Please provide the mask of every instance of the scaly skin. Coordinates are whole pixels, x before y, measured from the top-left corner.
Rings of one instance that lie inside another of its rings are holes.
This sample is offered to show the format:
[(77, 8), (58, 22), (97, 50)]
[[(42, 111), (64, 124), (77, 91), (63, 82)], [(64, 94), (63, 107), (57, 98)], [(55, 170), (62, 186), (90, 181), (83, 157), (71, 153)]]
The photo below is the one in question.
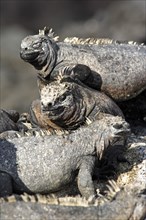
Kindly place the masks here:
[(138, 194), (133, 190), (125, 189), (120, 189), (114, 192), (113, 187), (109, 186), (112, 190), (108, 192), (108, 193), (111, 198), (102, 202), (101, 198), (102, 203), (100, 203), (100, 199), (96, 199), (93, 204), (84, 199), (79, 197), (51, 198), (45, 196), (39, 195), (32, 196), (27, 195), (6, 197), (7, 198), (1, 198), (0, 201), (1, 211), (2, 209), (1, 218), (4, 219), (9, 219), (13, 220), (18, 219), (21, 215), (25, 219), (29, 219), (31, 215), (31, 220), (42, 219), (47, 219), (54, 220), (52, 219), (63, 220), (69, 220), (67, 219), (73, 220), (76, 218), (82, 220), (87, 219), (98, 220), (96, 219), (105, 220), (109, 219), (116, 220), (128, 220), (139, 219), (144, 220), (146, 213), (146, 194)]
[(64, 81), (64, 79), (56, 80), (58, 81), (53, 81), (46, 85), (41, 84), (40, 95), (40, 101), (38, 100), (33, 102), (31, 108), (31, 120), (33, 125), (43, 128), (47, 130), (52, 128), (57, 129), (62, 129), (70, 130), (75, 129), (84, 124), (85, 124), (86, 120), (87, 119), (91, 121), (96, 120), (97, 116), (98, 116), (99, 112), (106, 113), (117, 116), (118, 115), (123, 117), (122, 113), (118, 106), (108, 97), (103, 93), (93, 89), (89, 89), (89, 88), (83, 85), (82, 86), (76, 83), (72, 82)]
[(38, 194), (34, 196), (26, 194), (24, 195), (15, 195), (6, 197), (0, 199), (1, 211), (1, 219), (17, 219), (21, 215), (25, 219), (29, 219), (31, 215), (31, 220), (42, 219), (58, 219), (69, 219), (73, 220), (76, 218), (82, 220), (87, 219), (91, 219), (92, 215), (92, 220), (97, 219), (105, 220), (109, 219), (116, 220), (121, 220), (144, 219), (146, 212), (146, 196), (144, 191), (137, 193), (136, 187), (135, 189), (127, 187), (120, 189), (114, 181), (110, 181), (107, 186), (108, 190), (104, 198), (99, 197), (92, 202), (83, 198), (79, 197), (64, 197), (58, 198), (54, 196), (52, 198), (48, 196)]
[(47, 81), (54, 80), (56, 76), (58, 76), (60, 72), (63, 73), (64, 77), (69, 77), (73, 79), (79, 83), (82, 82), (91, 87), (102, 91), (117, 101), (121, 101), (125, 100), (130, 99), (136, 96), (146, 89), (146, 46), (142, 45), (134, 44), (128, 44), (124, 43), (119, 44), (113, 41), (100, 43), (99, 41), (91, 41), (83, 43), (79, 41), (79, 43), (75, 43), (71, 41), (67, 42), (56, 42), (53, 38), (52, 33), (45, 29), (46, 30), (42, 31), (37, 35), (28, 36), (22, 40), (21, 46), (21, 50), (20, 55), (23, 60), (33, 65), (38, 71), (38, 75)]
[(65, 186), (74, 182), (76, 177), (79, 191), (85, 198), (93, 197), (96, 195), (93, 183), (92, 177), (96, 159), (101, 159), (103, 154), (106, 149), (113, 145), (120, 145), (124, 149), (125, 140), (129, 131), (129, 125), (121, 117), (102, 114), (100, 114), (98, 120), (87, 126), (83, 126), (70, 134), (59, 135), (53, 135), (42, 137), (30, 137), (12, 138), (0, 140), (0, 195), (3, 196), (12, 194), (14, 192), (40, 193), (44, 194), (58, 191), (65, 187)]

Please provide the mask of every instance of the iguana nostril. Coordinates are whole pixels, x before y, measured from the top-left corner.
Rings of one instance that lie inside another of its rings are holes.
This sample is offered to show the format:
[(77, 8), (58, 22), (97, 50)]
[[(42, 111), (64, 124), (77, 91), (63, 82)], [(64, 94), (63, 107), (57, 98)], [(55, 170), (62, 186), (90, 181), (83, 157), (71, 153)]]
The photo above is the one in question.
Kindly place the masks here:
[(41, 103), (42, 109), (46, 111), (48, 110), (52, 107), (52, 103), (51, 102), (44, 104), (45, 103)]
[(121, 124), (117, 123), (112, 126), (117, 129), (120, 129), (124, 126)]
[(52, 107), (52, 103), (50, 103), (52, 102), (48, 103), (47, 107), (48, 105), (48, 107)]

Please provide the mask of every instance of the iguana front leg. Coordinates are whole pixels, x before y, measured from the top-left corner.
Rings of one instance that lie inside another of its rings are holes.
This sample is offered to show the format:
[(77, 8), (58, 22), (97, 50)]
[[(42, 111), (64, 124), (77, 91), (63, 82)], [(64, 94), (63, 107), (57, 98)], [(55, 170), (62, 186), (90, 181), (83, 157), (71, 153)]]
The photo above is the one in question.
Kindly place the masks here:
[[(78, 83), (79, 84), (83, 85), (84, 84), (94, 89), (100, 90), (99, 89), (101, 88), (102, 80), (100, 75), (91, 70), (89, 66), (81, 64), (64, 64), (64, 63), (61, 65), (56, 67), (52, 73), (49, 79), (53, 80), (55, 78), (70, 81), (72, 80)], [(44, 79), (47, 79), (48, 81), (47, 77)]]
[(92, 177), (95, 161), (95, 157), (91, 156), (87, 156), (85, 157), (84, 157), (79, 169), (78, 178), (77, 182), (79, 190), (81, 193), (83, 197), (88, 198), (94, 198), (96, 195), (95, 188), (93, 182)]

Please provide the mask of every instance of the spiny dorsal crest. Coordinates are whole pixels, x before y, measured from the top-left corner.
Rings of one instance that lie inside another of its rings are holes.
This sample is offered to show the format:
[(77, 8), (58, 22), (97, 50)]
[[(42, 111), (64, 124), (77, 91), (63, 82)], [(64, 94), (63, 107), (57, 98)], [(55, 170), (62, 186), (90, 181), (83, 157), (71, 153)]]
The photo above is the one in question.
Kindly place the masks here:
[(68, 37), (64, 39), (65, 44), (66, 43), (77, 44), (87, 45), (85, 44), (95, 44), (99, 45), (106, 44), (110, 44), (115, 43), (115, 41), (111, 39), (105, 38), (101, 39), (103, 38), (99, 39), (101, 38), (89, 38), (83, 39), (85, 38), (72, 37)]
[(14, 203), (19, 201), (24, 202), (36, 203), (43, 204), (53, 205), (70, 206), (81, 206), (85, 207), (92, 206), (97, 206), (102, 203), (101, 202), (101, 200), (103, 204), (105, 203), (103, 198), (101, 198), (95, 199), (95, 201), (91, 203), (89, 199), (84, 198), (79, 195), (72, 197), (71, 196), (61, 197), (58, 198), (55, 194), (45, 195), (40, 194), (30, 195), (26, 193), (24, 193), (20, 195), (16, 194), (13, 195), (0, 198), (0, 204), (5, 203)]
[(101, 45), (117, 44), (122, 44), (137, 45), (144, 45), (144, 43), (140, 43), (132, 41), (122, 41), (114, 40), (107, 38), (84, 38), (72, 37), (68, 37), (64, 39), (65, 44), (66, 43), (76, 44), (87, 45), (85, 44), (94, 45), (92, 44)]
[(54, 40), (54, 41), (58, 41), (59, 37), (60, 36), (56, 36), (52, 28), (49, 29), (48, 27), (44, 27), (44, 29), (43, 30), (39, 30), (39, 35), (48, 36)]

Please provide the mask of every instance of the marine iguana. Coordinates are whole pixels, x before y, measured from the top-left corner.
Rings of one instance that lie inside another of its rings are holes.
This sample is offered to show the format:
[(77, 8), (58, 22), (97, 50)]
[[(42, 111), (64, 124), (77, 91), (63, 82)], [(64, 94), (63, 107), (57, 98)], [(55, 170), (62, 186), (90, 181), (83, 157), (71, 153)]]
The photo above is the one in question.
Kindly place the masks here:
[(44, 30), (40, 31), (38, 35), (28, 36), (22, 40), (20, 55), (23, 60), (33, 65), (38, 71), (38, 75), (49, 82), (59, 75), (59, 71), (63, 73), (65, 77), (70, 77), (79, 83), (82, 82), (92, 88), (102, 91), (117, 101), (121, 101), (133, 98), (146, 89), (146, 46), (133, 43), (121, 43), (111, 40), (89, 40), (77, 39), (79, 40), (68, 39), (63, 42), (57, 41), (52, 32), (45, 28)]
[(68, 220), (66, 219), (74, 220), (75, 218), (83, 220), (86, 219), (98, 220), (96, 219), (105, 220), (110, 219), (115, 220), (119, 219), (123, 220), (127, 220), (138, 219), (144, 220), (146, 213), (146, 196), (144, 192), (138, 193), (135, 190), (125, 187), (121, 190), (112, 180), (112, 185), (110, 181), (108, 193), (108, 199), (104, 198), (97, 198), (93, 203), (81, 197), (68, 197), (58, 198), (54, 196), (52, 197), (44, 195), (27, 195), (29, 194), (21, 195), (15, 195), (3, 198), (0, 198), (0, 204), (2, 212), (0, 217), (3, 219), (9, 219), (13, 220), (18, 219), (21, 215), (25, 219), (29, 219), (31, 215), (31, 220), (42, 219), (55, 219)]
[(109, 114), (117, 116), (118, 115), (124, 118), (123, 114), (119, 107), (117, 106), (115, 102), (103, 93), (99, 91), (89, 88), (83, 84), (82, 86), (68, 79), (64, 79), (60, 74), (60, 78), (58, 80), (50, 82), (49, 84), (44, 84), (43, 80), (40, 85), (41, 85), (40, 92), (40, 101), (38, 100), (34, 101), (31, 106), (30, 111), (30, 118), (32, 123), (34, 127), (40, 127), (46, 129), (61, 129), (72, 130), (77, 128), (82, 125), (86, 122), (90, 120), (91, 122), (95, 120), (100, 112)]
[(87, 126), (84, 126), (68, 134), (58, 135), (51, 135), (42, 137), (40, 136), (36, 137), (32, 136), (17, 138), (0, 139), (0, 196), (10, 195), (14, 192), (19, 193), (26, 192), (31, 194), (40, 193), (44, 194), (59, 191), (68, 184), (73, 183), (78, 176), (77, 180), (78, 188), (83, 197), (89, 198), (96, 195), (92, 178), (93, 172), (95, 165), (95, 161), (100, 160), (105, 150), (111, 146), (120, 144), (122, 148), (129, 132), (129, 124), (125, 122), (125, 120), (118, 116), (113, 116), (100, 113), (98, 120)]

